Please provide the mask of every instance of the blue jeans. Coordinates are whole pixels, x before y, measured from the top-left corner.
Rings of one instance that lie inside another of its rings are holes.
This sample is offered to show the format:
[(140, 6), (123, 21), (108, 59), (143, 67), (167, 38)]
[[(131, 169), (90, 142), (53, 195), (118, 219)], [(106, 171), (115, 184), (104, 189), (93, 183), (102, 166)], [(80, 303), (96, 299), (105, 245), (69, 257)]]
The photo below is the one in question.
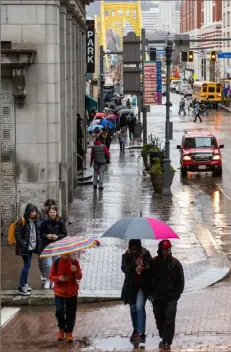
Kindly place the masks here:
[(56, 256), (52, 257), (48, 257), (44, 258), (44, 266), (45, 276), (48, 280), (49, 279), (50, 271), (51, 268), (53, 263), (54, 263), (55, 260), (59, 258), (59, 256)]
[(20, 280), (19, 285), (20, 287), (24, 287), (27, 283), (28, 275), (31, 264), (32, 252), (29, 252), (29, 254), (22, 257), (24, 264), (24, 265), (21, 272), (20, 276)]
[(75, 325), (76, 318), (77, 304), (77, 295), (74, 295), (76, 296), (66, 298), (58, 296), (55, 296), (56, 313), (56, 317), (58, 321), (58, 327), (61, 329), (65, 329), (66, 334), (67, 333), (72, 333), (73, 329)]
[(139, 289), (137, 293), (136, 300), (136, 304), (130, 306), (131, 317), (134, 330), (138, 331), (139, 334), (141, 334), (145, 333), (146, 323), (146, 313), (145, 309), (146, 299), (144, 295), (144, 293), (142, 289)]

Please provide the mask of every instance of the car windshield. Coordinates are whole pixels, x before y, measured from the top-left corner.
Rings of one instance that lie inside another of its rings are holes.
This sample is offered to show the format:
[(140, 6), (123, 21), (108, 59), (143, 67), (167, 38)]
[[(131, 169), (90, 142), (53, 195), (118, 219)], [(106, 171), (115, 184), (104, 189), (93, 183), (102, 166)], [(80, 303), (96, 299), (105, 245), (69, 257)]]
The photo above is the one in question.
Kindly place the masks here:
[(202, 148), (206, 147), (211, 148), (215, 148), (217, 147), (217, 143), (215, 138), (213, 137), (195, 137), (191, 138), (186, 138), (184, 144), (184, 148)]

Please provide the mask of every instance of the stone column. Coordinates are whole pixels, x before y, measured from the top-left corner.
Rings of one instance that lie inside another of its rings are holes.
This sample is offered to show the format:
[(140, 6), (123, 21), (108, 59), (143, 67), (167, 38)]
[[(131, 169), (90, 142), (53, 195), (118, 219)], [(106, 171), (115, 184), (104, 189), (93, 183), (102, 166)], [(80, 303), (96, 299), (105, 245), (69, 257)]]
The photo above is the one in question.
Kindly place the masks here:
[(72, 161), (73, 156), (72, 149), (73, 132), (72, 119), (72, 14), (68, 12), (66, 19), (66, 32), (67, 54), (67, 118), (66, 122), (67, 122), (66, 128), (67, 148), (67, 165), (68, 187), (68, 203), (72, 202), (73, 198), (73, 186), (72, 165), (73, 159)]
[(60, 171), (61, 187), (61, 202), (60, 200), (61, 207), (61, 211), (62, 217), (67, 218), (68, 202), (68, 196), (67, 173), (67, 136), (66, 132), (67, 110), (67, 64), (66, 31), (66, 22), (67, 10), (65, 5), (61, 3), (60, 6), (60, 83), (61, 81), (60, 88), (60, 111), (61, 129), (60, 134), (61, 132), (61, 149), (60, 147), (61, 153)]
[(81, 113), (80, 108), (80, 74), (81, 70), (80, 63), (80, 52), (81, 48), (80, 41), (80, 31), (79, 24), (77, 24), (76, 31), (76, 51), (77, 55), (76, 62), (76, 69), (77, 87), (77, 113)]
[(73, 175), (73, 188), (76, 188), (77, 184), (77, 116), (76, 118), (77, 110), (77, 77), (76, 72), (77, 68), (76, 64), (77, 62), (76, 41), (76, 18), (73, 17), (72, 20), (72, 130), (73, 136), (72, 143), (73, 159), (72, 157)]

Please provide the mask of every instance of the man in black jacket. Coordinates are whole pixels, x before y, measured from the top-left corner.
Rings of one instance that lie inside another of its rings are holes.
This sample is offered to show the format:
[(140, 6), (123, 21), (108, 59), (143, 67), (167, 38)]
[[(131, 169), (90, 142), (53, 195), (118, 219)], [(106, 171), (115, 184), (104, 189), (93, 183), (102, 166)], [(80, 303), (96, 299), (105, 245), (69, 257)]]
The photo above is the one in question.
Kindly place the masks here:
[(153, 310), (159, 335), (162, 340), (158, 347), (164, 350), (169, 350), (175, 333), (175, 321), (177, 309), (177, 303), (184, 289), (184, 275), (181, 263), (176, 259), (172, 257), (171, 248), (172, 246), (170, 240), (164, 240), (159, 243), (158, 256), (153, 258), (152, 263), (153, 291), (152, 290)]

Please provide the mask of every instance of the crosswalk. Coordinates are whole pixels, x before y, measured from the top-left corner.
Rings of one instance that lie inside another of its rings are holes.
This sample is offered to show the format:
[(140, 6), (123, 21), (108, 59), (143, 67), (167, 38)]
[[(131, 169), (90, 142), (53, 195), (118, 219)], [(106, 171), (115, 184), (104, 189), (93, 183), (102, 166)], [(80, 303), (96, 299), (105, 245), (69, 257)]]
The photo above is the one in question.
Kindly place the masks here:
[(3, 307), (5, 308), (1, 309), (1, 328), (2, 328), (8, 324), (19, 312), (21, 308), (13, 307)]

